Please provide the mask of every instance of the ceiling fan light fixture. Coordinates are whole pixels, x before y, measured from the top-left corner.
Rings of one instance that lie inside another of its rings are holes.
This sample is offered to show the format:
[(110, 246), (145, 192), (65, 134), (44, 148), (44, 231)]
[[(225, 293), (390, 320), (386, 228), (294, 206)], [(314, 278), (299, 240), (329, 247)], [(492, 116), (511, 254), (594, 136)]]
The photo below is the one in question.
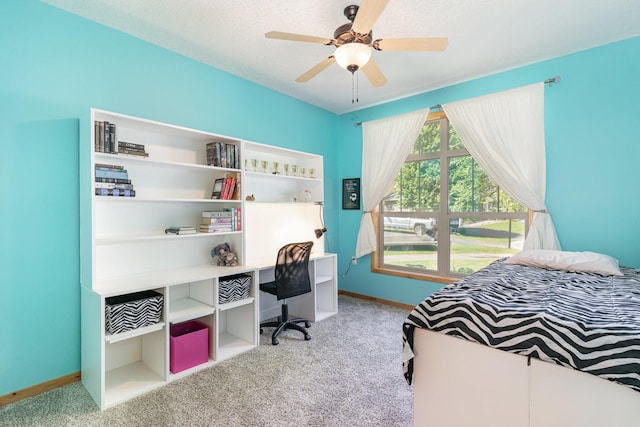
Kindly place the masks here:
[(371, 57), (371, 48), (367, 45), (356, 42), (344, 44), (336, 49), (334, 56), (337, 63), (343, 68), (353, 73), (358, 69), (366, 65)]

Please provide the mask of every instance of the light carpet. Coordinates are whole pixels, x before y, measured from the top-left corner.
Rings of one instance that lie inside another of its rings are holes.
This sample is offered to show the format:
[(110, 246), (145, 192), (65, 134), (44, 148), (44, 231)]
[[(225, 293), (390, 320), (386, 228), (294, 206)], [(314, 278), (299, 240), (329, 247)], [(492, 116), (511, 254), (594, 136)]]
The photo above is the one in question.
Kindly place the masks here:
[(401, 326), (410, 311), (347, 296), (339, 295), (339, 314), (311, 325), (312, 340), (306, 342), (298, 331), (285, 331), (277, 347), (270, 344), (270, 328), (261, 336), (261, 345), (245, 353), (104, 411), (100, 411), (79, 382), (0, 407), (0, 426), (386, 426), (411, 426), (413, 418), (412, 388), (403, 380), (401, 359), (402, 341)]

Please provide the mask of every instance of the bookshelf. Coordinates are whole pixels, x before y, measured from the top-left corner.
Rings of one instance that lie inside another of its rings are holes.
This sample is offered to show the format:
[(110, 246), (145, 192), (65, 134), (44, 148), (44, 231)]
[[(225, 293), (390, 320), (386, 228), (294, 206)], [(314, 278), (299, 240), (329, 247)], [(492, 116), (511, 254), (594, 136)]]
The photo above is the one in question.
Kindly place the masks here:
[[(240, 187), (243, 175), (241, 156), (242, 141), (234, 138), (92, 108), (82, 129), (80, 155), (81, 213), (82, 382), (99, 407), (105, 409), (252, 348), (258, 344), (257, 313), (258, 307), (257, 274), (254, 268), (245, 266), (242, 200), (240, 190), (226, 199), (211, 199), (215, 180), (234, 178)], [(111, 335), (105, 331), (105, 308), (108, 298), (149, 290), (156, 291), (164, 297), (160, 322)], [(208, 327), (208, 362), (175, 373), (170, 370), (170, 325), (194, 320)], [(203, 211), (233, 211), (233, 229), (208, 233), (166, 234), (165, 229), (172, 227), (192, 227), (199, 231)], [(226, 304), (218, 304), (218, 285), (227, 275), (244, 274), (252, 278), (249, 297)], [(234, 267), (218, 266), (210, 254), (214, 246), (227, 241), (238, 256), (239, 265)], [(221, 143), (230, 153), (221, 166), (213, 166), (207, 156), (207, 143)], [(106, 136), (98, 123), (109, 123), (112, 135)], [(103, 177), (115, 176), (124, 181), (110, 182)], [(104, 149), (104, 138), (109, 138), (107, 153)], [(124, 154), (125, 147), (137, 151)], [(120, 183), (116, 196), (111, 192)], [(118, 141), (127, 141), (127, 145), (118, 145)]]
[[(254, 348), (259, 342), (259, 277), (264, 257), (273, 260), (281, 242), (315, 239), (314, 252), (324, 253), (324, 239), (316, 239), (313, 230), (322, 226), (319, 221), (323, 199), (323, 157), (318, 155), (289, 150), (103, 110), (91, 109), (81, 125), (80, 163), (81, 351), (82, 383), (99, 407), (103, 410)], [(117, 333), (107, 333), (105, 308), (112, 298), (152, 290), (163, 296), (162, 310), (158, 322)], [(319, 320), (337, 312), (336, 256), (328, 253), (314, 264), (314, 292), (306, 303), (312, 306), (310, 320)], [(206, 326), (206, 362), (180, 369), (173, 369), (174, 324), (194, 321)], [(227, 284), (230, 277), (239, 274), (250, 277), (248, 294), (220, 304), (219, 289)], [(218, 266), (210, 251), (220, 243), (228, 243), (239, 258), (236, 266)], [(234, 191), (221, 191), (226, 197), (212, 198), (215, 181), (227, 183), (234, 179)], [(193, 228), (189, 234), (164, 233), (170, 227)], [(244, 197), (254, 193), (256, 201), (247, 202)], [(270, 225), (265, 227), (265, 214)]]

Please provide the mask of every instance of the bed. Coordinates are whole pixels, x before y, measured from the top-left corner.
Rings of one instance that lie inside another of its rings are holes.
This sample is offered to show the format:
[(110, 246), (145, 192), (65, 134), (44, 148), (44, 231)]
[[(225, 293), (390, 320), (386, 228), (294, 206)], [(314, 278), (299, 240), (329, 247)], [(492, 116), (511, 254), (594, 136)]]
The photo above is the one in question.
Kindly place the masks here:
[(405, 379), (414, 385), (414, 424), (429, 426), (581, 426), (640, 426), (640, 270), (618, 266), (616, 260), (599, 254), (550, 251), (525, 251), (520, 255), (496, 261), (483, 269), (429, 296), (410, 313), (403, 326), (403, 366)]

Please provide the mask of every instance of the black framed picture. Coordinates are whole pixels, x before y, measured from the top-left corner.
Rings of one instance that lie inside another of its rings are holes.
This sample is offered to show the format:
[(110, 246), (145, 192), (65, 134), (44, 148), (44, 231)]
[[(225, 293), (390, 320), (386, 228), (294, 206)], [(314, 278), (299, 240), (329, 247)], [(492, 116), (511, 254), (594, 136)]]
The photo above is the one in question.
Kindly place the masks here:
[(342, 198), (342, 209), (353, 210), (360, 210), (360, 178), (349, 178), (347, 179), (343, 179)]

